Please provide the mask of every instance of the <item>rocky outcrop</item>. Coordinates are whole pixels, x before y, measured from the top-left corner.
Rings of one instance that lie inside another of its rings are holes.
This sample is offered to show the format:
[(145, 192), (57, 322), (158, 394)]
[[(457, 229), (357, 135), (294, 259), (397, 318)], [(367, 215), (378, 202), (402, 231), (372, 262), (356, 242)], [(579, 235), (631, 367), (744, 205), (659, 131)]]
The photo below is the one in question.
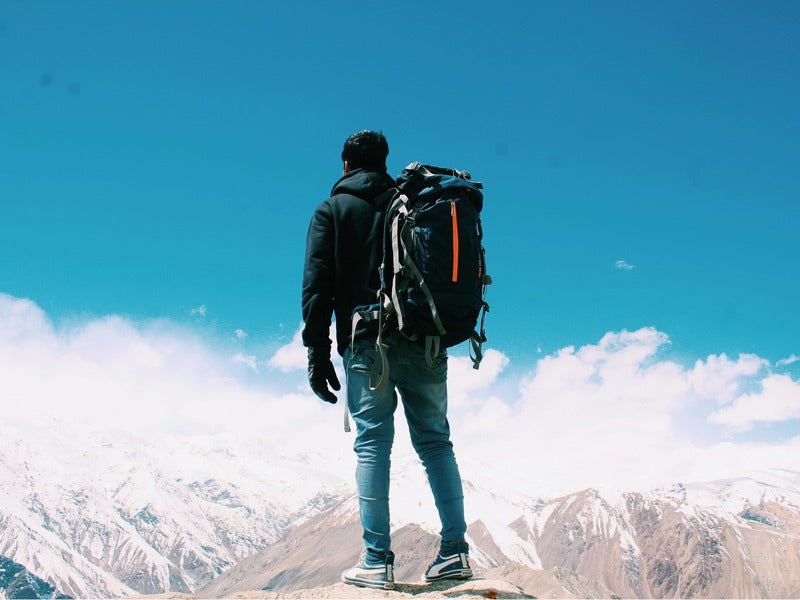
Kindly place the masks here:
[[(439, 582), (431, 584), (409, 583), (398, 583), (395, 590), (387, 591), (356, 587), (340, 583), (327, 586), (283, 592), (264, 590), (254, 590), (237, 592), (233, 598), (245, 600), (303, 599), (307, 598), (328, 599), (410, 598), (437, 599), (455, 598), (462, 599), (521, 599), (536, 598), (510, 582), (485, 578), (477, 578), (466, 581)], [(197, 600), (207, 598), (201, 594), (190, 594), (171, 593), (159, 595), (134, 597), (130, 600), (151, 600), (160, 599), (183, 600)]]
[(486, 571), (482, 575), (488, 579), (505, 581), (517, 586), (526, 593), (538, 598), (560, 598), (564, 599), (581, 598), (601, 598), (608, 599), (617, 597), (613, 591), (600, 581), (592, 581), (566, 569), (559, 568), (541, 569), (535, 569), (516, 563), (512, 563), (507, 565)]

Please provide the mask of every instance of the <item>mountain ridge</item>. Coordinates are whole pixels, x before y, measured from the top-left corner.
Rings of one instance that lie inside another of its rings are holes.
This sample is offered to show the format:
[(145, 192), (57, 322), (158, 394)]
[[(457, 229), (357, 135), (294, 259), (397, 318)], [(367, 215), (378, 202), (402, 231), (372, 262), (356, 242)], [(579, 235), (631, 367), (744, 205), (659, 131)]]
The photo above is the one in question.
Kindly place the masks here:
[[(504, 528), (486, 525), (480, 518), (470, 523), (467, 537), (474, 569), (480, 574), (517, 564), (523, 573), (559, 570), (582, 582), (580, 595), (635, 597), (795, 597), (800, 591), (800, 513), (798, 489), (742, 478), (733, 480), (684, 485), (646, 492), (628, 492), (607, 497), (592, 487), (548, 501), (542, 500), (522, 509), (521, 514)], [(360, 528), (355, 501), (351, 496), (334, 509), (306, 521), (278, 543), (245, 559), (199, 590), (204, 597), (224, 597), (254, 589), (287, 592), (298, 587), (313, 588), (337, 580), (340, 572), (357, 560), (360, 549)], [(437, 535), (427, 527), (398, 520), (392, 536), (396, 555), (395, 570), (401, 580), (418, 580), (437, 549)], [(713, 494), (725, 510), (708, 507)], [(562, 586), (560, 597), (569, 591)]]
[[(152, 593), (194, 593), (200, 590), (239, 590), (243, 592), (265, 587), (287, 594), (290, 587), (322, 588), (337, 581), (340, 571), (358, 560), (361, 536), (350, 466), (319, 455), (287, 456), (265, 441), (242, 440), (229, 436), (180, 436), (171, 438), (78, 431), (55, 421), (38, 425), (4, 423), (5, 436), (0, 441), (0, 554), (22, 565), (64, 593), (74, 597), (121, 597)], [(800, 473), (774, 470), (747, 477), (627, 492), (589, 488), (547, 500), (521, 491), (518, 481), (468, 465), (464, 482), (472, 560), (478, 573), (517, 566), (530, 579), (529, 571), (569, 574), (587, 591), (596, 583), (613, 595), (659, 597), (748, 594), (754, 597), (800, 596), (793, 582), (800, 580)], [(438, 521), (422, 467), (413, 459), (397, 456), (394, 461), (392, 484), (392, 523), (400, 579), (416, 581), (436, 551)], [(316, 559), (314, 570), (302, 566)]]

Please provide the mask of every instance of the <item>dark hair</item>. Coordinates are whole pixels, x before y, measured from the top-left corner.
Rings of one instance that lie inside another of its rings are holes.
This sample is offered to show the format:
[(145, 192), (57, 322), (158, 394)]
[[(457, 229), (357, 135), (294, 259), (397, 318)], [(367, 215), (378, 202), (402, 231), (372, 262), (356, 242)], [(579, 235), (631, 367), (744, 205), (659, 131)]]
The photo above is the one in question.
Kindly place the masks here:
[(369, 130), (362, 130), (349, 136), (345, 142), (342, 153), (342, 160), (347, 161), (351, 169), (361, 168), (378, 171), (386, 171), (386, 161), (389, 151), (388, 144), (382, 132), (377, 132)]

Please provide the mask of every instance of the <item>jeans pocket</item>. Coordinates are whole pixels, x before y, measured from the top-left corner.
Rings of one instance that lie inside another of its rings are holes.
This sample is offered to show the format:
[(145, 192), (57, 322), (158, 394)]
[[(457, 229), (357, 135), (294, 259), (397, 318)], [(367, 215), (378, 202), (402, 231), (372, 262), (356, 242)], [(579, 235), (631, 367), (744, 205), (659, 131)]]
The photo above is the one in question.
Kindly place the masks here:
[(446, 376), (447, 373), (448, 357), (446, 350), (442, 350), (433, 360), (433, 365), (430, 367), (432, 372), (434, 372), (438, 376)]
[(370, 373), (376, 357), (375, 347), (363, 345), (356, 345), (351, 355), (347, 366), (348, 370), (351, 370), (364, 373)]

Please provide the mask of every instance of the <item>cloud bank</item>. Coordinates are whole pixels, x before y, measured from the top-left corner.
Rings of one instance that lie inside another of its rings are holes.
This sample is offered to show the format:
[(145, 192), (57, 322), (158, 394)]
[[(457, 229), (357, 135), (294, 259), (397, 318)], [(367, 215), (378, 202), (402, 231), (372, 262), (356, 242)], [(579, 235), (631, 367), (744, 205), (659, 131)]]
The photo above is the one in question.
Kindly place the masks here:
[(0, 403), (3, 418), (21, 423), (54, 419), (99, 431), (122, 431), (159, 437), (167, 434), (198, 435), (232, 434), (270, 440), (278, 452), (299, 452), (308, 447), (302, 437), (317, 435), (314, 428), (335, 432), (339, 419), (321, 413), (312, 393), (298, 392), (298, 385), (283, 389), (253, 380), (257, 357), (241, 352), (229, 355), (192, 330), (164, 321), (138, 323), (114, 315), (56, 327), (34, 302), (0, 294)]
[[(779, 467), (800, 470), (800, 422), (792, 421), (800, 418), (800, 383), (785, 375), (772, 375), (769, 362), (751, 354), (732, 359), (723, 354), (711, 355), (689, 367), (657, 357), (670, 341), (666, 334), (649, 327), (635, 331), (609, 332), (596, 344), (566, 348), (542, 359), (521, 379), (517, 403), (492, 397), (478, 410), (462, 417), (460, 438), (489, 461), (523, 472), (537, 482), (539, 488), (560, 492), (573, 487), (641, 487), (665, 485), (670, 482), (740, 476), (756, 470)], [(766, 422), (792, 424), (794, 433), (774, 434), (769, 442), (756, 443), (735, 435)]]
[[(610, 332), (596, 343), (531, 358), (529, 365), (514, 365), (499, 349), (489, 349), (478, 372), (466, 357), (451, 355), (448, 385), (453, 440), (466, 477), (481, 477), (481, 473), (506, 473), (514, 476), (529, 494), (552, 495), (590, 486), (631, 488), (745, 475), (759, 469), (782, 468), (800, 471), (800, 382), (756, 355), (709, 355), (687, 366), (661, 357), (671, 342), (667, 334), (651, 327), (632, 331)], [(335, 407), (319, 402), (305, 383), (305, 354), (299, 334), (271, 356), (256, 356), (244, 348), (219, 348), (194, 330), (163, 321), (139, 323), (114, 315), (56, 327), (34, 302), (0, 294), (0, 404), (4, 418), (19, 421), (62, 419), (102, 431), (128, 430), (135, 433), (213, 435), (224, 433), (267, 440), (279, 455), (322, 453), (331, 458), (331, 469), (352, 475), (352, 436), (342, 433), (342, 399)], [(401, 426), (394, 458), (401, 459), (412, 452)]]

